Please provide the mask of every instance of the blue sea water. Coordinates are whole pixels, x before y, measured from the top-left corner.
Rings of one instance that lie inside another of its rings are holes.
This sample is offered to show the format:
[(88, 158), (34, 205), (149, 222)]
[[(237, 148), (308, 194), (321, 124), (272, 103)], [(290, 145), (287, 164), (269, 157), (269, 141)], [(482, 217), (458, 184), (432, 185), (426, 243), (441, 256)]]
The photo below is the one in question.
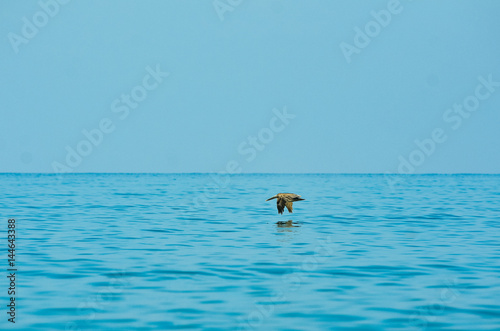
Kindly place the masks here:
[[(7, 322), (7, 270), (1, 278), (2, 303), (1, 328), (23, 330), (422, 330), (500, 330), (500, 175), (419, 175), (387, 177), (383, 175), (237, 175), (229, 177), (195, 174), (70, 174), (64, 176), (28, 174), (2, 174), (0, 178), (0, 206), (3, 228), (4, 266), (7, 266), (7, 219), (16, 218), (16, 325)], [(299, 193), (307, 200), (294, 203), (294, 214), (278, 215), (275, 201), (264, 201), (279, 192)], [(292, 226), (279, 226), (275, 222), (293, 220)]]

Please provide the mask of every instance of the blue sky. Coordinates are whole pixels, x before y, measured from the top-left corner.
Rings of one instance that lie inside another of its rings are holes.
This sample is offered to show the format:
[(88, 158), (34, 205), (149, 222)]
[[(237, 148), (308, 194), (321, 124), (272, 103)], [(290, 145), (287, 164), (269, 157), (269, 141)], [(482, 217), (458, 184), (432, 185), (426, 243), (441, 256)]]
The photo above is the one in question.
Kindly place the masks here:
[(0, 73), (0, 142), (0, 172), (214, 172), (229, 170), (238, 172), (407, 173), (500, 173), (500, 72), (500, 1), (292, 1), (288, 0), (152, 1), (9, 1), (0, 2)]

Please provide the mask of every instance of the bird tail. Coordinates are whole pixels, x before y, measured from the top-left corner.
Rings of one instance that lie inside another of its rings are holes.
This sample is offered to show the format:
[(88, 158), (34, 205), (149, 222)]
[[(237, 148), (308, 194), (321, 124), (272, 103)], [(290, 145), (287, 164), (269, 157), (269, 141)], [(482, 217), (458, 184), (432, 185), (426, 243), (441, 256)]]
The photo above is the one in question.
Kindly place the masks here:
[(266, 200), (267, 201), (274, 199), (278, 198), (277, 197), (277, 195), (274, 196)]

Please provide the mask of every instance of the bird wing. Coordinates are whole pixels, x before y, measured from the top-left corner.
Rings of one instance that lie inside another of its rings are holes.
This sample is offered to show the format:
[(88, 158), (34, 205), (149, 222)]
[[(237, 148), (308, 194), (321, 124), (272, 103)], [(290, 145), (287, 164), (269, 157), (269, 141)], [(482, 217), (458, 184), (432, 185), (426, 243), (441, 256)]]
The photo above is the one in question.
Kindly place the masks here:
[(293, 213), (293, 202), (286, 202), (286, 207), (290, 213)]
[(283, 214), (283, 212), (285, 207), (286, 201), (283, 199), (278, 199), (277, 202), (277, 206), (278, 212), (279, 214)]
[(285, 193), (287, 194), (283, 194), (283, 198), (287, 200), (285, 201), (292, 201), (290, 202), (302, 200), (300, 195), (295, 194), (291, 193)]

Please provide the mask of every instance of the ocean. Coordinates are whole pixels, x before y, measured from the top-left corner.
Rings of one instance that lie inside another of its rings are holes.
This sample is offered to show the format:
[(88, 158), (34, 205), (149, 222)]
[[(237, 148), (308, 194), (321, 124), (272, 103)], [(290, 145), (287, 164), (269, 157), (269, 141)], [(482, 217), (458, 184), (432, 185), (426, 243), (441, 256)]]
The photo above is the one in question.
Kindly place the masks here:
[[(34, 330), (440, 330), (500, 330), (500, 175), (414, 175), (246, 174), (230, 176), (199, 174), (69, 174), (61, 176), (42, 174), (1, 174), (0, 207), (3, 228), (4, 266), (0, 290), (3, 294), (1, 329)], [(15, 324), (8, 321), (9, 314), (7, 236), (9, 219), (15, 219), (15, 301)], [(276, 200), (264, 201), (279, 192), (297, 193), (307, 200), (294, 203), (294, 213), (277, 214)]]

